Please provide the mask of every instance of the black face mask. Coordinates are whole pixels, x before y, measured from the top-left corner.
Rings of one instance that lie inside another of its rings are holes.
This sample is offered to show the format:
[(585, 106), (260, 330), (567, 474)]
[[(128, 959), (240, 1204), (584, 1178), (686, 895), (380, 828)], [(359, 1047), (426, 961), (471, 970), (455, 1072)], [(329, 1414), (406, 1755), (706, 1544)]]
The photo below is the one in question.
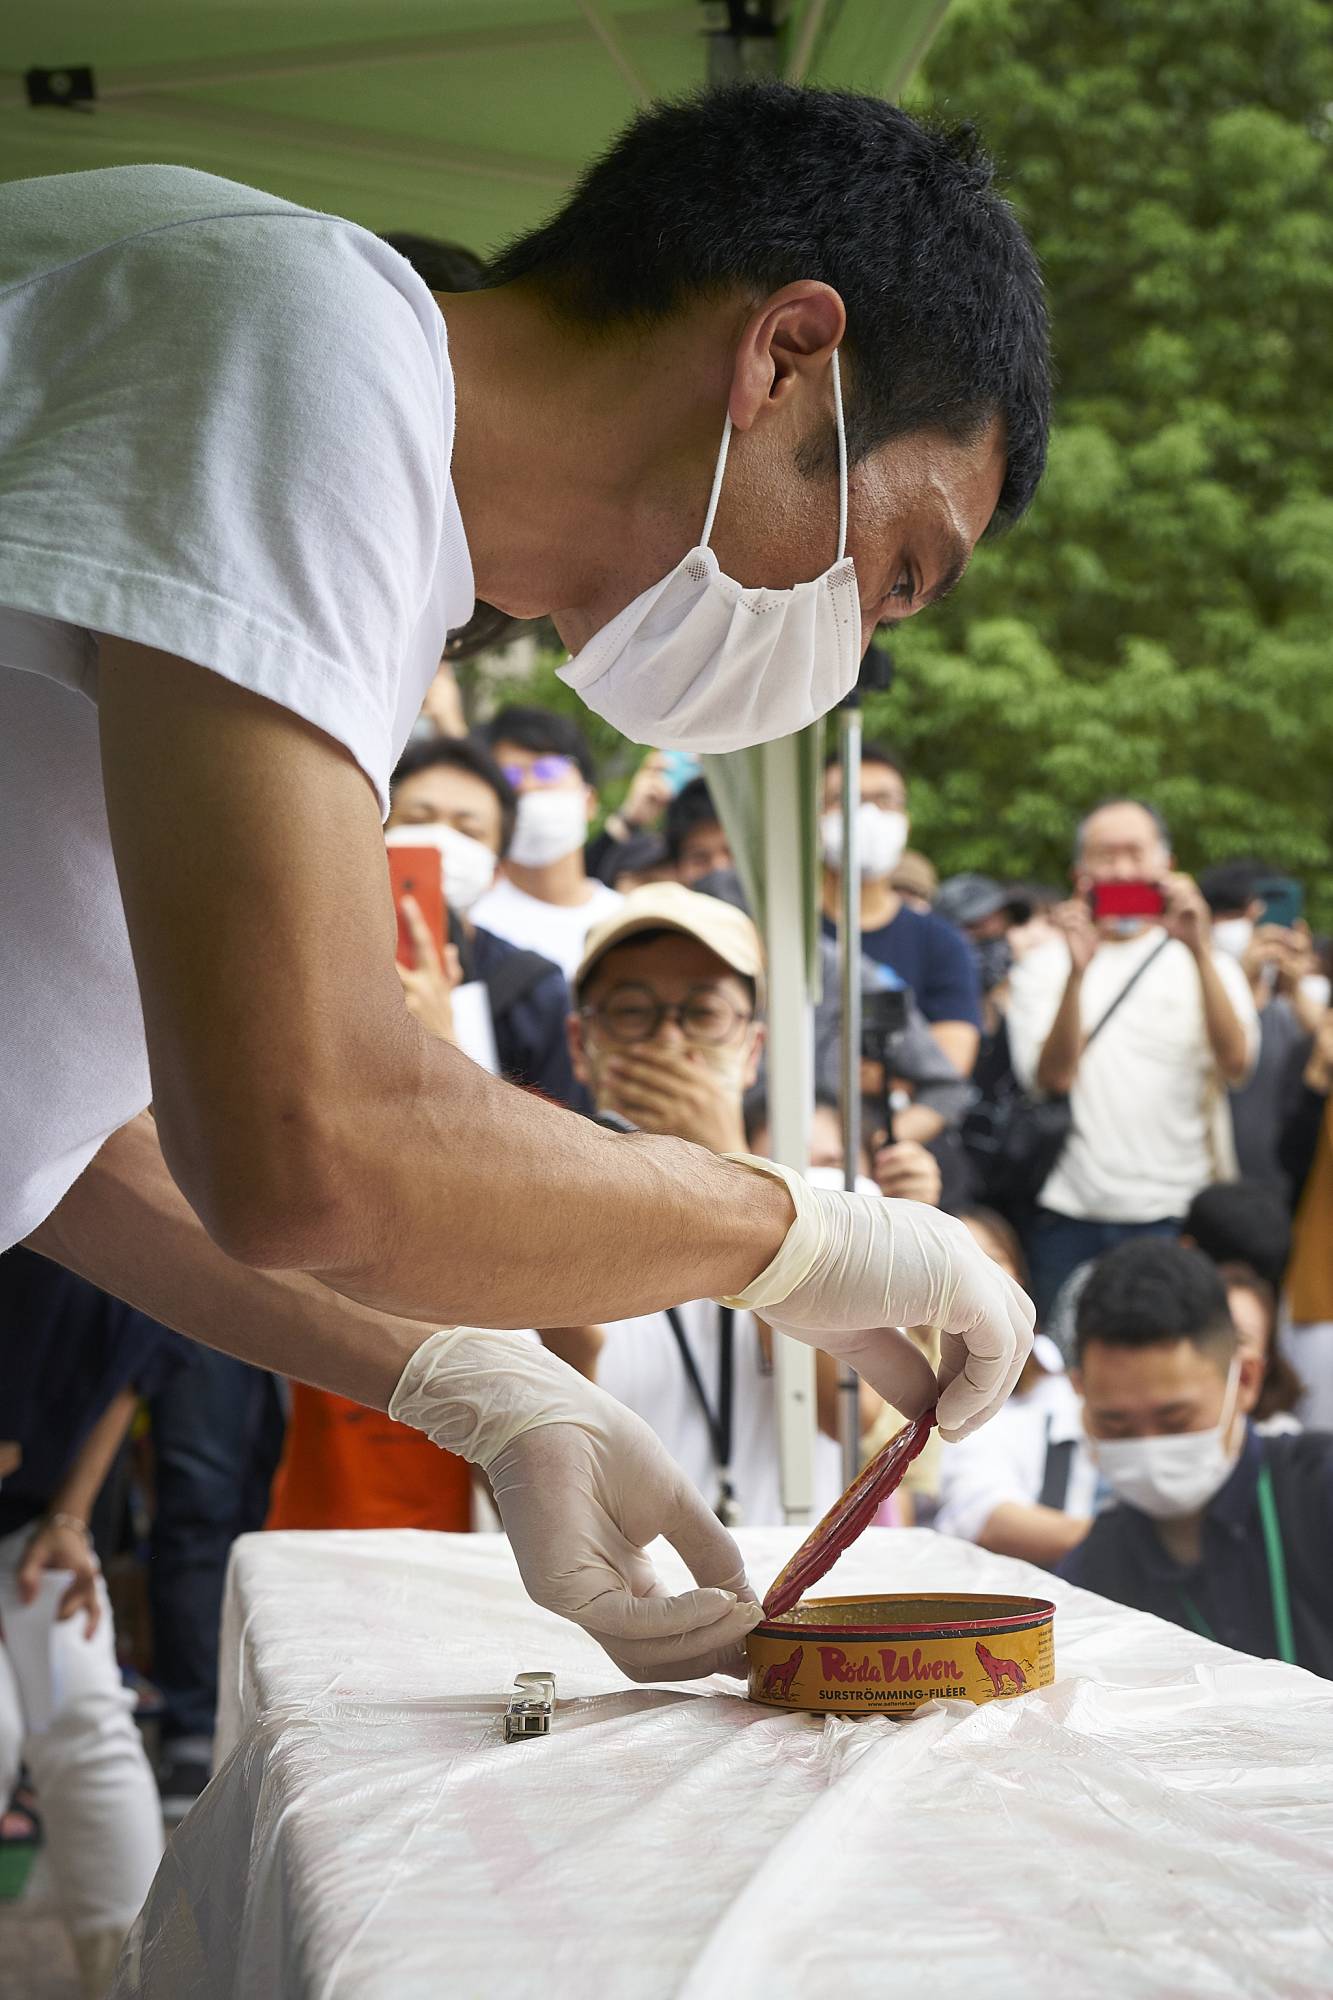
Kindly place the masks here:
[(989, 992), (1006, 978), (1013, 964), (1013, 955), (1007, 938), (1001, 936), (975, 940), (973, 947), (984, 992)]

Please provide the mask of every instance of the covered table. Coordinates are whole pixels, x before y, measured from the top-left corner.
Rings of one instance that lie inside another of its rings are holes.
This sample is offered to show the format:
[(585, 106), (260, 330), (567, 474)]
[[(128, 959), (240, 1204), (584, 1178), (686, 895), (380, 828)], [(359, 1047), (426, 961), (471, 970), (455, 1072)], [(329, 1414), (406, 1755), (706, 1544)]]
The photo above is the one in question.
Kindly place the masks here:
[[(1228, 1996), (1327, 1997), (1333, 1981), (1333, 1687), (1297, 1669), (1257, 1661), (1051, 1580), (1038, 1570), (923, 1531), (872, 1530), (844, 1557), (821, 1591), (958, 1590), (1048, 1594), (1057, 1600), (1055, 1685), (986, 1707), (936, 1700), (908, 1721), (818, 1718), (749, 1705), (727, 1681), (640, 1689), (623, 1680), (591, 1641), (526, 1600), (503, 1538), (389, 1532), (252, 1535), (233, 1554), (223, 1635), (220, 1769), (174, 1838), (119, 1974), (119, 1999), (435, 2000), (435, 1995), (768, 2000), (797, 1993), (918, 2000)], [(554, 1669), (561, 1703), (549, 1737), (505, 1745), (501, 1717), (516, 1672)], [(762, 1590), (800, 1536), (796, 1529), (741, 1532), (752, 1578)]]

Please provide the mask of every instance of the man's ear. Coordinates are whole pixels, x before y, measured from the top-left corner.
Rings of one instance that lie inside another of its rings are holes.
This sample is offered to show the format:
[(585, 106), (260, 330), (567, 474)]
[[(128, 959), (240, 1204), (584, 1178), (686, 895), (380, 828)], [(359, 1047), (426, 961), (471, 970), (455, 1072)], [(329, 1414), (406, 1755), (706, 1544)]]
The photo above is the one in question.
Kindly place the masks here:
[(1261, 1393), (1267, 1364), (1263, 1358), (1252, 1353), (1242, 1353), (1240, 1357), (1236, 1404), (1239, 1413), (1248, 1416), (1254, 1409)]
[(578, 1012), (571, 1012), (566, 1018), (565, 1028), (572, 1069), (576, 1080), (588, 1088), (592, 1089), (592, 1076), (587, 1057), (584, 1033), (584, 1024)]
[(841, 345), (846, 329), (846, 310), (839, 293), (819, 280), (799, 280), (775, 291), (751, 314), (742, 331), (736, 348), (728, 407), (735, 429), (746, 432), (766, 407), (784, 402), (806, 382), (827, 376), (833, 351)]

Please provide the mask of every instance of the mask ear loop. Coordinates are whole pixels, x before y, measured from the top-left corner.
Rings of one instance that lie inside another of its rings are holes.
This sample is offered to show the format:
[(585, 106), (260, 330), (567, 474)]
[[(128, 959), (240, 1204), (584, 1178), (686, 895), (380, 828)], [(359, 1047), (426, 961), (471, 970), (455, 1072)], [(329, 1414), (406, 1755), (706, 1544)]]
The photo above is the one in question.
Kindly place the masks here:
[[(835, 348), (831, 358), (832, 380), (838, 448), (839, 490), (839, 513), (837, 562), (842, 563), (846, 553), (848, 509), (848, 477), (846, 436), (840, 376), (839, 351)], [(733, 426), (728, 408), (700, 543), (706, 549), (709, 545), (727, 462)]]
[(832, 378), (838, 446), (839, 484), (839, 518), (837, 562), (841, 564), (846, 554), (848, 507), (848, 485), (847, 448), (840, 375), (839, 352), (835, 347), (831, 358)]
[(733, 426), (728, 408), (704, 525), (699, 546), (708, 548), (727, 462)]

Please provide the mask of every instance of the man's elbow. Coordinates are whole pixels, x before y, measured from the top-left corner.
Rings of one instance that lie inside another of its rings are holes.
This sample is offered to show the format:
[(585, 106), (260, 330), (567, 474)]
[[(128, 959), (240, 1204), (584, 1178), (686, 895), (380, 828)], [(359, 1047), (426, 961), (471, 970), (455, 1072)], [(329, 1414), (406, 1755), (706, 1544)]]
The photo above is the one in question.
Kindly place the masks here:
[(167, 1123), (162, 1132), (163, 1153), (175, 1179), (213, 1243), (236, 1263), (263, 1270), (321, 1270), (355, 1263), (358, 1233), (365, 1228), (365, 1206), (347, 1149), (317, 1120), (288, 1109), (229, 1118), (224, 1128), (184, 1142)]

